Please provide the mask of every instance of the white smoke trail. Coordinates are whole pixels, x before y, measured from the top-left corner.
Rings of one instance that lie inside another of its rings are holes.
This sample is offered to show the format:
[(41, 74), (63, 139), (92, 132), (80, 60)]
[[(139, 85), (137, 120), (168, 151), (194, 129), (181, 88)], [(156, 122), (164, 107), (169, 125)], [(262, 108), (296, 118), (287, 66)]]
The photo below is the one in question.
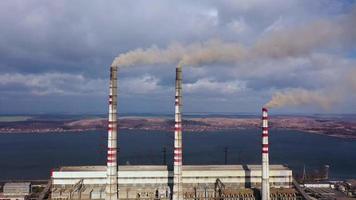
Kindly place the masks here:
[(181, 44), (176, 43), (169, 46), (165, 49), (160, 49), (155, 46), (145, 49), (141, 49), (141, 48), (122, 54), (115, 58), (112, 64), (113, 66), (126, 67), (141, 64), (163, 64), (178, 63), (181, 59), (187, 50), (187, 47), (182, 46)]
[(138, 49), (122, 54), (115, 58), (112, 65), (115, 66), (126, 67), (141, 64), (174, 64), (179, 62), (184, 65), (198, 65), (203, 63), (222, 62), (233, 62), (237, 60), (241, 59), (244, 54), (244, 48), (240, 45), (236, 43), (227, 43), (217, 39), (213, 39), (205, 42), (199, 43), (193, 43), (185, 46), (177, 43), (170, 45), (164, 49), (160, 49), (155, 46), (145, 49)]
[(183, 55), (181, 62), (184, 65), (190, 65), (194, 66), (211, 63), (218, 62), (237, 62), (243, 60), (246, 56), (246, 50), (243, 46), (238, 43), (230, 43), (224, 42), (220, 40), (214, 39), (216, 40), (210, 40), (204, 43), (199, 43), (193, 44), (189, 46), (189, 50)]
[(315, 104), (320, 106), (324, 109), (330, 109), (333, 104), (338, 101), (338, 96), (336, 95), (323, 93), (319, 91), (314, 91), (302, 89), (292, 89), (287, 91), (281, 92), (277, 92), (273, 95), (271, 100), (265, 105), (265, 107), (270, 108), (278, 108), (286, 106), (295, 106)]
[(297, 27), (275, 31), (260, 40), (252, 47), (252, 52), (249, 53), (254, 57), (252, 58), (264, 57), (278, 59), (276, 58), (295, 57), (309, 54), (315, 50), (329, 47), (334, 48), (354, 48), (356, 40), (356, 6), (346, 15), (340, 16), (336, 18), (326, 20), (321, 20), (313, 21), (307, 24)]
[(113, 60), (112, 65), (117, 66), (124, 67), (142, 64), (174, 64), (181, 62), (187, 65), (198, 65), (219, 62), (242, 62), (252, 60), (257, 60), (263, 58), (277, 59), (288, 57), (296, 57), (309, 54), (315, 50), (330, 47), (354, 47), (356, 42), (356, 7), (350, 14), (331, 20), (322, 20), (311, 22), (305, 25), (292, 28), (274, 31), (259, 40), (250, 47), (246, 47), (236, 42), (226, 42), (216, 39), (184, 45), (177, 43), (172, 44), (167, 47), (162, 49), (155, 46), (145, 49), (140, 48), (121, 54)]
[(259, 40), (256, 44), (252, 49), (252, 53), (250, 55), (255, 58), (260, 57), (274, 58), (275, 59), (289, 57), (296, 57), (309, 54), (314, 50), (320, 48), (325, 47), (341, 42), (343, 35), (348, 35), (344, 31), (345, 27), (330, 21), (316, 21), (301, 27), (295, 28), (289, 29), (291, 30), (276, 31)]
[(355, 93), (356, 93), (356, 70), (354, 67), (354, 63), (349, 63), (353, 66), (347, 70), (339, 77), (335, 80), (338, 80), (337, 84), (329, 85), (322, 89), (316, 90), (296, 89), (296, 88), (285, 91), (281, 91), (273, 93), (271, 100), (264, 105), (269, 108), (278, 108), (286, 106), (293, 106), (314, 105), (321, 106), (323, 109), (328, 110), (335, 104), (339, 103), (347, 97)]
[[(143, 64), (180, 64), (177, 66), (195, 66), (212, 63), (232, 63), (236, 62), (241, 63), (263, 59), (282, 59), (288, 57), (296, 57), (308, 55), (316, 50), (328, 48), (354, 48), (356, 43), (356, 9), (354, 8), (349, 15), (341, 16), (330, 21), (324, 20), (315, 21), (305, 25), (293, 28), (275, 31), (258, 40), (255, 44), (250, 47), (244, 46), (236, 42), (225, 42), (217, 39), (199, 43), (195, 43), (184, 45), (177, 43), (171, 44), (167, 48), (161, 49), (155, 46), (145, 49), (138, 49), (122, 54), (115, 58), (112, 64), (114, 66), (125, 67)], [(270, 101), (265, 105), (269, 107), (282, 107), (288, 105), (292, 105), (296, 106), (308, 104), (317, 104), (326, 109), (330, 107), (337, 99), (320, 91), (314, 91), (299, 89), (294, 89), (289, 91), (275, 93)]]

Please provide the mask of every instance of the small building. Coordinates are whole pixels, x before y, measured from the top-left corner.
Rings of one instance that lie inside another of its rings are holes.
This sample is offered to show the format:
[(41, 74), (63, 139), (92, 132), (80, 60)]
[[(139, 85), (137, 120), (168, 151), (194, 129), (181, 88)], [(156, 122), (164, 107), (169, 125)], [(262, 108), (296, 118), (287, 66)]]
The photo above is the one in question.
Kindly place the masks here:
[(0, 200), (26, 200), (30, 194), (31, 192), (31, 183), (29, 182), (8, 182), (3, 185), (3, 191), (4, 192), (0, 193)]

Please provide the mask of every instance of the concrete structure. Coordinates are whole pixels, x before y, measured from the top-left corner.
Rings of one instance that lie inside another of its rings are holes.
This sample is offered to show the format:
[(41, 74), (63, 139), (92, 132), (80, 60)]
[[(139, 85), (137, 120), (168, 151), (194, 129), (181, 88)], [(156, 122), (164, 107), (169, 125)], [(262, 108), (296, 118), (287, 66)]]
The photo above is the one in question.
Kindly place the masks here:
[(107, 171), (106, 194), (106, 200), (117, 200), (118, 196), (117, 169), (117, 155), (117, 130), (118, 132), (117, 125), (117, 66), (110, 66), (110, 75), (109, 98), (109, 105), (108, 128), (108, 139), (107, 162)]
[(182, 155), (182, 119), (181, 115), (182, 97), (182, 68), (179, 64), (176, 69), (176, 73), (175, 94), (175, 116), (174, 139), (174, 174), (173, 191), (173, 195), (172, 199), (175, 200), (183, 200), (182, 181), (182, 160), (183, 162)]
[(0, 200), (26, 200), (30, 194), (31, 192), (31, 183), (29, 182), (8, 182), (10, 183), (5, 183), (3, 187), (3, 191), (4, 192), (0, 193)]
[(270, 190), (269, 175), (270, 171), (269, 166), (269, 151), (268, 132), (268, 113), (267, 108), (262, 108), (262, 191), (261, 189), (262, 196), (262, 200), (270, 200)]
[[(245, 199), (259, 199), (259, 190), (255, 189), (261, 187), (261, 178), (262, 174), (261, 165), (186, 165), (182, 167), (182, 187), (183, 199), (211, 199), (219, 197), (236, 197), (241, 196)], [(119, 181), (119, 199), (169, 199), (171, 195), (171, 188), (174, 178), (174, 172), (168, 170), (166, 166), (143, 165), (137, 166), (119, 166), (118, 183)], [(85, 196), (91, 199), (105, 199), (105, 194), (104, 190), (107, 176), (105, 166), (79, 166), (77, 167), (63, 167), (53, 172), (52, 181), (52, 199), (62, 199), (66, 198), (75, 199)], [(291, 188), (292, 184), (292, 171), (286, 167), (279, 165), (270, 165), (270, 183), (273, 188)]]
[(308, 187), (304, 189), (307, 194), (313, 199), (319, 199), (326, 200), (330, 199), (335, 200), (352, 200), (356, 199), (351, 196), (348, 196), (344, 193), (340, 191), (330, 188), (321, 187), (321, 188), (316, 187), (312, 187), (310, 188)]

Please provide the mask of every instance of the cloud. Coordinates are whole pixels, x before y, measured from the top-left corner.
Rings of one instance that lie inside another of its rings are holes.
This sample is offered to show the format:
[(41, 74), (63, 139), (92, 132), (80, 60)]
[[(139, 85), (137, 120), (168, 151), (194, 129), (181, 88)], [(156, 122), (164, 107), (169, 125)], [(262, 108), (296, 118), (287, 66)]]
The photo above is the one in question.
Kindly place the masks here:
[(155, 94), (164, 92), (165, 88), (163, 86), (159, 85), (159, 79), (153, 76), (147, 74), (140, 77), (132, 78), (124, 78), (120, 80), (119, 79), (119, 84), (120, 90), (122, 93), (120, 94), (127, 95), (144, 95)]
[(185, 45), (177, 43), (170, 45), (166, 48), (159, 48), (155, 46), (145, 49), (140, 48), (118, 55), (114, 60), (112, 65), (121, 67), (145, 64), (176, 64), (180, 62), (186, 65), (199, 65), (217, 62), (228, 63), (245, 62), (253, 60), (268, 59), (280, 59), (288, 57), (296, 57), (308, 55), (314, 51), (323, 48), (334, 48), (335, 44), (340, 47), (347, 48), (353, 47), (356, 40), (356, 32), (352, 26), (356, 20), (356, 8), (346, 16), (342, 16), (339, 20), (335, 19), (329, 20), (319, 20), (308, 23), (302, 26), (299, 26), (271, 31), (265, 36), (258, 40), (250, 47), (243, 46), (241, 43), (228, 41), (225, 42), (219, 39), (208, 40), (204, 42), (192, 43)]
[[(75, 2), (66, 0), (58, 2), (15, 0), (13, 1), (0, 1), (0, 20), (2, 27), (0, 42), (0, 71), (30, 72), (37, 72), (41, 73), (60, 69), (64, 72), (88, 73), (86, 75), (105, 77), (102, 66), (109, 66), (113, 57), (119, 52), (123, 52), (141, 46), (148, 46), (152, 44), (162, 45), (174, 40), (190, 40), (197, 36), (201, 36), (214, 26), (213, 21), (212, 9), (186, 2), (174, 1), (169, 3), (165, 1), (157, 1), (153, 3), (141, 0), (140, 2), (110, 0), (106, 2), (80, 0)], [(158, 26), (161, 31), (156, 31)], [(166, 9), (170, 7), (175, 9)]]
[(347, 79), (346, 79), (347, 81), (350, 85), (352, 89), (351, 92), (355, 92), (356, 90), (356, 69), (352, 69), (347, 75)]
[(227, 28), (231, 31), (237, 34), (242, 34), (244, 32), (249, 31), (249, 27), (246, 23), (244, 19), (245, 18), (239, 18), (241, 19), (234, 20), (230, 22), (227, 24)]
[(204, 78), (206, 79), (200, 79), (193, 83), (187, 83), (183, 84), (183, 88), (185, 92), (189, 93), (198, 94), (206, 94), (210, 95), (213, 94), (217, 94), (230, 95), (238, 93), (246, 89), (246, 87), (245, 83), (238, 81), (234, 81), (218, 82), (211, 79)]
[[(171, 64), (178, 63), (184, 66), (196, 66), (215, 63), (244, 63), (268, 60), (276, 60), (292, 58), (297, 58), (305, 56), (314, 56), (313, 52), (321, 51), (322, 52), (330, 48), (335, 49), (336, 44), (338, 48), (345, 49), (352, 49), (353, 45), (356, 41), (355, 32), (353, 25), (356, 20), (356, 9), (352, 9), (350, 13), (330, 20), (318, 20), (307, 23), (301, 26), (285, 29), (279, 28), (269, 28), (265, 35), (249, 48), (238, 43), (230, 42), (226, 42), (219, 40), (211, 40), (200, 43), (192, 43), (187, 45), (177, 44), (171, 45), (164, 49), (153, 47), (146, 49), (138, 49), (122, 54), (115, 58), (112, 65), (122, 67), (140, 64)], [(340, 98), (344, 98), (348, 95), (340, 95), (334, 94), (339, 98), (326, 98), (322, 91), (330, 91), (335, 90), (335, 87), (325, 87), (321, 89), (310, 90), (302, 89), (297, 87), (286, 91), (281, 92), (277, 91), (266, 105), (269, 107), (281, 107), (290, 105), (297, 106), (302, 106), (306, 104), (314, 104), (319, 105), (325, 109), (328, 108)], [(205, 80), (200, 80), (193, 84), (187, 84), (188, 91), (194, 91), (195, 88), (203, 89), (210, 88), (215, 88), (217, 85)], [(345, 90), (346, 84), (339, 84), (338, 89)], [(324, 59), (316, 58), (315, 60), (320, 62)], [(327, 67), (328, 63), (322, 63), (322, 65)], [(312, 71), (318, 71), (314, 69), (309, 69)], [(229, 91), (229, 87), (224, 91)]]
[[(45, 102), (52, 98), (60, 98), (63, 110), (73, 101), (73, 97), (86, 99), (89, 95), (105, 96), (107, 89), (108, 68), (115, 56), (128, 55), (128, 64), (140, 66), (119, 70), (120, 93), (126, 97), (120, 101), (129, 110), (137, 107), (134, 101), (142, 103), (138, 98), (144, 98), (149, 104), (154, 102), (154, 106), (145, 109), (156, 112), (160, 110), (174, 87), (174, 67), (182, 58), (187, 65), (203, 66), (199, 69), (184, 69), (184, 82), (188, 84), (200, 84), (201, 80), (212, 83), (211, 87), (219, 83), (221, 88), (240, 83), (248, 88), (239, 93), (248, 104), (236, 103), (236, 98), (232, 98), (234, 93), (214, 91), (202, 86), (193, 92), (184, 91), (190, 96), (194, 96), (193, 109), (202, 100), (213, 98), (216, 92), (227, 104), (208, 102), (203, 111), (218, 110), (238, 111), (242, 109), (253, 111), (256, 105), (261, 105), (277, 91), (282, 92), (295, 88), (323, 94), (327, 87), (338, 85), (346, 85), (347, 80), (354, 80), (346, 76), (354, 64), (355, 33), (354, 2), (345, 1), (275, 0), (267, 1), (233, 0), (175, 1), (154, 0), (154, 3), (142, 0), (134, 2), (125, 0), (121, 1), (109, 0), (105, 2), (80, 0), (76, 1), (0, 0), (0, 21), (2, 28), (0, 35), (0, 77), (11, 76), (19, 80), (0, 84), (2, 93), (6, 93), (6, 97), (0, 97), (1, 104), (11, 108), (15, 103), (11, 100), (19, 94), (27, 95), (22, 107), (34, 107), (40, 98)], [(346, 108), (356, 107), (347, 92), (342, 92), (342, 96), (349, 99)], [(96, 98), (91, 105), (100, 104), (102, 98)], [(145, 51), (150, 52), (149, 56), (139, 58)], [(42, 103), (44, 108), (51, 110), (50, 104)], [(345, 86), (342, 90), (352, 91), (350, 86)], [(104, 106), (102, 112), (106, 111)]]
[[(354, 26), (356, 19), (356, 10), (354, 7), (349, 14), (330, 20), (319, 20), (308, 23), (304, 25), (286, 29), (269, 29), (267, 34), (256, 42), (252, 47), (245, 47), (238, 43), (226, 42), (218, 40), (213, 40), (202, 43), (194, 43), (184, 46), (180, 45), (170, 46), (166, 49), (151, 48), (145, 50), (139, 49), (120, 55), (114, 60), (113, 65), (118, 66), (123, 66), (134, 65), (138, 63), (143, 64), (156, 64), (180, 62), (184, 65), (196, 65), (208, 64), (217, 62), (228, 63), (245, 63), (251, 61), (266, 60), (275, 60), (298, 57), (311, 56), (314, 52), (318, 50), (322, 52), (330, 48), (352, 49), (356, 41)], [(315, 104), (320, 106), (325, 109), (329, 108), (341, 98), (347, 98), (347, 94), (343, 92), (340, 96), (340, 91), (344, 91), (351, 86), (348, 84), (340, 84), (336, 87), (330, 84), (326, 84), (322, 89), (309, 90), (297, 88), (292, 88), (287, 91), (274, 93), (271, 100), (265, 105), (269, 107), (281, 107), (290, 105), (295, 106), (302, 106), (306, 104)], [(319, 62), (320, 65), (326, 66), (330, 65), (329, 62), (321, 63), (325, 58), (316, 57), (313, 61)], [(209, 87), (213, 88), (216, 85), (209, 85), (209, 82), (198, 83), (196, 88), (203, 87)], [(323, 91), (334, 91), (333, 98), (326, 96)], [(340, 76), (334, 79), (341, 81)], [(193, 90), (195, 85), (190, 85)], [(167, 60), (162, 60), (162, 58), (167, 58)], [(315, 72), (315, 69), (309, 69)]]
[(57, 95), (95, 95), (104, 93), (103, 87), (104, 89), (108, 81), (100, 79), (89, 79), (81, 75), (76, 75), (60, 73), (29, 74), (24, 74), (14, 73), (12, 74), (9, 73), (5, 74), (0, 74), (0, 87), (10, 87), (16, 85), (24, 87), (26, 91), (34, 95), (44, 96), (56, 94)]

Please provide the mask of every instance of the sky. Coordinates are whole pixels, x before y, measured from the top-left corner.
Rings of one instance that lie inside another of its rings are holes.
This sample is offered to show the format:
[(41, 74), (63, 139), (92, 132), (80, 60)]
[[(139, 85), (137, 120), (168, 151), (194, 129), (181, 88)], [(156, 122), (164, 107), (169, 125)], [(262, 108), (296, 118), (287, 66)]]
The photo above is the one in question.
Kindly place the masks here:
[[(109, 68), (115, 58), (130, 58), (131, 53), (143, 52), (135, 63), (125, 66), (119, 66), (119, 113), (174, 113), (174, 84), (175, 68), (180, 61), (185, 59), (183, 70), (183, 113), (260, 113), (261, 107), (268, 103), (274, 113), (356, 113), (356, 2), (348, 0), (211, 0), (151, 0), (120, 0), (95, 1), (91, 0), (60, 0), (56, 1), (40, 0), (1, 0), (0, 5), (0, 114), (100, 114), (107, 113)], [(142, 59), (143, 54), (152, 50), (160, 52), (155, 61)], [(165, 59), (169, 49), (178, 55), (170, 60)], [(193, 62), (194, 55), (198, 60)]]

